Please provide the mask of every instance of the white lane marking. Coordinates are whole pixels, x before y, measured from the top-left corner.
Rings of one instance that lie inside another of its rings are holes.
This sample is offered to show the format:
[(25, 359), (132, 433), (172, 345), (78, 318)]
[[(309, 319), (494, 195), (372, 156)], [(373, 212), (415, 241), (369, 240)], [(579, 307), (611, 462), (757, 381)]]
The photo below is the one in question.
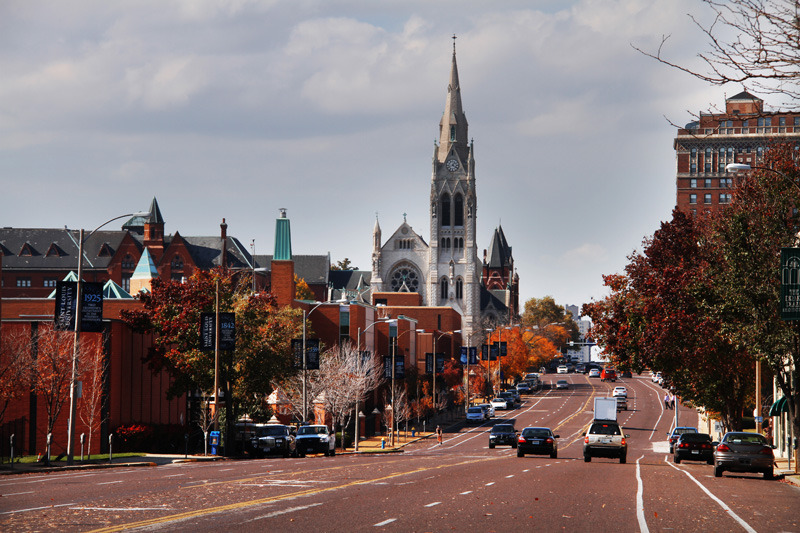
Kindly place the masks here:
[(467, 495), (472, 493), (473, 491), (469, 490), (471, 491), (466, 491), (459, 494), (461, 495)]
[(97, 483), (97, 485), (106, 485), (113, 484), (122, 483), (121, 479), (116, 481), (112, 481), (108, 482)]
[(656, 441), (652, 443), (652, 448), (655, 453), (660, 454), (669, 454), (669, 446), (668, 442), (664, 441)]
[(77, 503), (73, 502), (72, 503), (52, 505), (47, 505), (49, 506), (31, 508), (2, 512), (0, 515), (12, 514), (26, 512), (35, 511), (45, 509), (50, 509), (60, 507), (64, 507), (74, 505)]
[(163, 477), (167, 478), (183, 476), (187, 475), (184, 473), (178, 473), (180, 474), (176, 474), (165, 476)]
[(513, 478), (514, 476), (513, 474), (511, 475), (504, 476), (507, 478)]
[(234, 470), (233, 468), (229, 468), (227, 469), (222, 469), (218, 471), (221, 472), (222, 472)]
[(0, 495), (0, 496), (5, 497), (7, 497), (19, 495), (31, 494), (35, 492), (36, 491), (29, 491), (25, 492), (15, 493), (8, 494), (4, 494)]
[(393, 519), (388, 519), (384, 521), (374, 524), (374, 527), (381, 527), (389, 524), (397, 520), (396, 518), (391, 518)]
[(441, 502), (433, 502), (431, 503), (427, 504), (423, 507), (432, 507), (441, 504)]
[(694, 477), (687, 471), (682, 469), (671, 463), (665, 458), (664, 462), (673, 468), (685, 474), (696, 484), (727, 513), (739, 523), (744, 529), (750, 533), (756, 533), (756, 530), (751, 527), (748, 523), (741, 518), (734, 512), (720, 499), (713, 494)]
[(649, 533), (649, 531), (644, 514), (643, 491), (643, 484), (640, 472), (640, 460), (645, 456), (643, 455), (636, 460), (636, 476), (637, 482), (636, 505), (637, 508), (636, 513), (640, 532), (645, 533)]
[(155, 507), (151, 508), (141, 507), (133, 507), (127, 508), (123, 507), (119, 508), (88, 507), (87, 507), (71, 507), (70, 510), (80, 510), (103, 511), (116, 511), (114, 512), (123, 511), (171, 511), (175, 508), (165, 507)]
[(316, 503), (304, 506), (300, 506), (272, 512), (262, 516), (256, 517), (247, 522), (250, 522), (258, 520), (272, 518), (281, 515), (312, 508), (323, 504), (321, 503)]
[(485, 486), (491, 486), (495, 484), (495, 482), (488, 482), (490, 483), (486, 483)]

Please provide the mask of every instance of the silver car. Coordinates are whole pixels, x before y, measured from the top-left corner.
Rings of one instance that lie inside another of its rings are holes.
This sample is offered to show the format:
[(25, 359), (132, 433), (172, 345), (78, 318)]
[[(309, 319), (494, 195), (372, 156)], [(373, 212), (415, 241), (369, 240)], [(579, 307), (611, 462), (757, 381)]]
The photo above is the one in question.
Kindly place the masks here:
[(773, 465), (774, 461), (773, 446), (769, 445), (763, 435), (757, 433), (743, 432), (727, 432), (714, 452), (714, 477), (721, 477), (724, 471), (739, 472), (750, 472), (763, 473), (764, 479), (773, 479)]

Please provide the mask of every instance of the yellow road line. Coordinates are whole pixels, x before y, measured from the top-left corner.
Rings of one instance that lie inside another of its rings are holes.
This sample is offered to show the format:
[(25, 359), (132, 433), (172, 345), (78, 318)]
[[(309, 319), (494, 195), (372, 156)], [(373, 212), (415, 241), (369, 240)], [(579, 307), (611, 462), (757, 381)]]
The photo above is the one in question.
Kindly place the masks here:
[(355, 481), (332, 487), (324, 487), (305, 490), (264, 498), (209, 508), (199, 509), (176, 514), (164, 517), (111, 526), (94, 530), (90, 533), (101, 533), (122, 531), (128, 529), (150, 526), (160, 524), (244, 508), (278, 501), (336, 490), (383, 481), (397, 477), (427, 471), (464, 465), (483, 461), (499, 459), (501, 457), (488, 457), (447, 465), (442, 465), (431, 467), (424, 467), (412, 470), (392, 474), (379, 478)]

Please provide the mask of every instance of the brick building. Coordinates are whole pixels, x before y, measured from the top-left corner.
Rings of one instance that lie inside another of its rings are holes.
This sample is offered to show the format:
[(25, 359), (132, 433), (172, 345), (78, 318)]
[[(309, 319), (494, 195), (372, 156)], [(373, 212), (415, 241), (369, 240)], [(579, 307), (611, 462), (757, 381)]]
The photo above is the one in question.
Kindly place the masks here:
[(743, 163), (757, 166), (764, 153), (771, 144), (789, 142), (800, 146), (800, 112), (765, 112), (763, 100), (745, 91), (725, 100), (725, 113), (701, 113), (699, 119), (679, 129), (674, 141), (677, 163), (677, 191), (676, 206), (682, 211), (695, 214), (707, 211), (713, 211), (730, 202), (734, 175), (726, 172), (724, 167), (731, 163)]

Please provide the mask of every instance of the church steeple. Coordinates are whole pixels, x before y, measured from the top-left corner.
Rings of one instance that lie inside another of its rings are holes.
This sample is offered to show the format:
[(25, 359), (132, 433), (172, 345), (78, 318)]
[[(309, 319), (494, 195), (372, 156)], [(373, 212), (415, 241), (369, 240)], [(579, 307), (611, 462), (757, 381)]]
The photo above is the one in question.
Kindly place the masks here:
[(454, 147), (463, 165), (466, 160), (468, 152), (468, 127), (467, 120), (462, 108), (459, 78), (456, 57), (455, 42), (456, 36), (454, 35), (453, 51), (451, 68), (444, 111), (440, 124), (440, 132), (437, 159), (440, 163), (444, 162), (453, 147)]

